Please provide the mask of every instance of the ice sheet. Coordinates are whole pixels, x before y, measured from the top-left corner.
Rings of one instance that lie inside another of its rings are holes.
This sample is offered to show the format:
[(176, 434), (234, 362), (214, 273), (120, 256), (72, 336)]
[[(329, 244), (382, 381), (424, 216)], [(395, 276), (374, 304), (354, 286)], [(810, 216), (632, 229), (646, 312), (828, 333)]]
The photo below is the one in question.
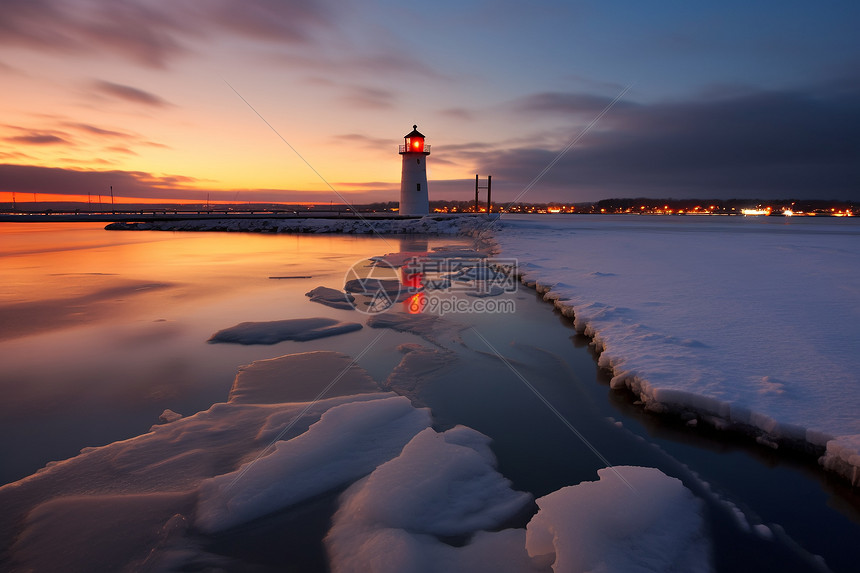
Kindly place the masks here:
[[(829, 466), (858, 483), (854, 462), (859, 459), (858, 441), (845, 438), (860, 435), (860, 353), (856, 344), (860, 337), (860, 229), (854, 221), (673, 217), (603, 217), (575, 216), (525, 220), (506, 217), (496, 239), (504, 257), (518, 258), (523, 281), (536, 287), (564, 313), (575, 318), (576, 328), (594, 337), (594, 345), (601, 351), (600, 364), (613, 372), (612, 386), (631, 388), (652, 411), (689, 410), (701, 415), (699, 421), (755, 433), (771, 445), (828, 447)], [(840, 436), (840, 443), (827, 443)]]

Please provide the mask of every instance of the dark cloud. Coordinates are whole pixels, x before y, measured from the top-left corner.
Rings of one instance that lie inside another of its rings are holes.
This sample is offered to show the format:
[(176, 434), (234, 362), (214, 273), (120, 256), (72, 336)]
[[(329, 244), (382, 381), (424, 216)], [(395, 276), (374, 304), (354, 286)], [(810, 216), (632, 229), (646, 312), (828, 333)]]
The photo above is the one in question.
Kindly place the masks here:
[(174, 58), (190, 51), (190, 42), (199, 38), (227, 33), (280, 43), (307, 42), (311, 31), (325, 25), (332, 13), (324, 3), (299, 0), (246, 0), (241, 2), (222, 0), (203, 3), (198, 2), (127, 0), (119, 2), (106, 2), (99, 0), (71, 0), (64, 2), (48, 0), (0, 0), (0, 43), (45, 51), (88, 54), (96, 53), (112, 55), (149, 67), (163, 68)]
[(125, 192), (128, 196), (149, 197), (157, 196), (155, 185), (158, 179), (150, 174), (142, 172), (78, 170), (21, 165), (6, 165), (0, 165), (0, 190), (10, 192), (42, 192), (69, 195), (84, 195), (106, 189), (112, 185), (119, 192)]
[(45, 145), (68, 144), (69, 142), (59, 136), (53, 134), (37, 133), (32, 134), (15, 136), (7, 138), (6, 141), (17, 144), (38, 145)]
[[(703, 197), (860, 199), (860, 81), (845, 81), (790, 91), (718, 90), (691, 100), (616, 107), (556, 163), (523, 200), (545, 200), (553, 198), (575, 201), (624, 196), (678, 197)], [(491, 173), (512, 192), (523, 188), (556, 158), (561, 150), (522, 146), (493, 151), (474, 151), (471, 155), (480, 171)], [(600, 111), (608, 100), (575, 94), (538, 94), (522, 101), (523, 109), (569, 121), (572, 114), (580, 124), (589, 119), (577, 114), (584, 109)], [(573, 127), (569, 140), (583, 128)]]
[[(180, 200), (205, 201), (207, 196), (213, 201), (293, 202), (306, 201), (325, 203), (330, 201), (337, 203), (343, 202), (341, 196), (335, 193), (284, 189), (245, 189), (223, 190), (199, 188), (200, 180), (182, 175), (159, 175), (135, 171), (109, 170), (102, 171), (52, 168), (24, 165), (0, 164), (0, 192), (33, 193), (47, 193), (60, 195), (81, 196), (107, 192), (112, 185), (116, 197), (148, 199), (159, 199), (167, 202)], [(399, 185), (365, 183), (352, 186), (344, 185), (342, 196), (353, 202), (363, 202), (397, 200)], [(353, 192), (347, 190), (352, 187), (362, 190)]]
[[(611, 103), (614, 98), (597, 95), (579, 93), (545, 92), (530, 95), (514, 102), (513, 106), (515, 111), (520, 112), (558, 115), (559, 114), (587, 114), (596, 115)], [(613, 107), (617, 109), (634, 106), (630, 101), (618, 101)]]
[(198, 17), (206, 19), (227, 31), (252, 38), (279, 42), (304, 42), (309, 40), (313, 29), (325, 27), (333, 14), (325, 2), (311, 2), (300, 0), (255, 0), (239, 2), (232, 0), (220, 0), (203, 5)]
[(78, 123), (65, 123), (66, 127), (72, 128), (89, 134), (114, 138), (131, 139), (135, 137), (130, 134), (102, 128), (88, 124)]
[(104, 149), (112, 153), (118, 153), (126, 155), (132, 155), (134, 156), (138, 155), (136, 152), (129, 148), (121, 146), (111, 146)]
[(180, 35), (191, 32), (184, 23), (190, 21), (167, 9), (167, 3), (161, 6), (151, 3), (129, 1), (125, 2), (102, 2), (83, 0), (64, 2), (56, 2), (49, 0), (1, 0), (0, 9), (4, 17), (0, 21), (0, 43), (48, 51), (88, 53), (93, 52), (112, 54), (152, 67), (163, 67), (170, 58), (185, 51)]
[(171, 105), (167, 101), (156, 95), (140, 89), (129, 86), (101, 80), (97, 80), (93, 82), (93, 87), (100, 93), (130, 102), (142, 104), (157, 107), (163, 107)]

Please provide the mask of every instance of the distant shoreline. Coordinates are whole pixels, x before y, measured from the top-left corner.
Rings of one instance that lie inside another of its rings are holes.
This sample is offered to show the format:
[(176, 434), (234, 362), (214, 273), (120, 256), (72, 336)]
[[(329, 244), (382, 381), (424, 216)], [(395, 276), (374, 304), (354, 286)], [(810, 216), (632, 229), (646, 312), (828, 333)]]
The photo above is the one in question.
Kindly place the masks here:
[(408, 234), (469, 234), (489, 225), (493, 218), (481, 214), (431, 215), (422, 217), (380, 216), (369, 216), (350, 214), (342, 216), (300, 216), (276, 217), (266, 216), (244, 217), (204, 217), (112, 222), (106, 226), (105, 230), (124, 231), (240, 232), (265, 233)]

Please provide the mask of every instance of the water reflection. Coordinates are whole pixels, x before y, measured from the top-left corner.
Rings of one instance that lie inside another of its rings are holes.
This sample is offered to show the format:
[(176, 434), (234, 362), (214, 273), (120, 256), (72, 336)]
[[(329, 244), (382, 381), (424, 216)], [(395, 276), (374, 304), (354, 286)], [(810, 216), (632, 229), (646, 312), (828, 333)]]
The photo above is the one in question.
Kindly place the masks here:
[[(4, 399), (0, 404), (0, 483), (21, 478), (50, 461), (75, 455), (81, 447), (100, 445), (146, 432), (166, 407), (188, 415), (224, 399), (239, 365), (304, 349), (303, 343), (285, 343), (265, 348), (205, 344), (211, 333), (244, 321), (263, 321), (320, 316), (345, 320), (348, 312), (310, 303), (303, 294), (320, 285), (341, 289), (346, 270), (357, 262), (399, 246), (426, 250), (458, 241), (448, 239), (388, 239), (343, 235), (260, 235), (236, 233), (107, 232), (97, 223), (0, 224), (0, 266), (4, 275), (0, 291), (0, 386)], [(324, 344), (346, 352), (360, 353), (365, 335), (358, 331)], [(284, 276), (309, 277), (285, 280), (269, 279)]]

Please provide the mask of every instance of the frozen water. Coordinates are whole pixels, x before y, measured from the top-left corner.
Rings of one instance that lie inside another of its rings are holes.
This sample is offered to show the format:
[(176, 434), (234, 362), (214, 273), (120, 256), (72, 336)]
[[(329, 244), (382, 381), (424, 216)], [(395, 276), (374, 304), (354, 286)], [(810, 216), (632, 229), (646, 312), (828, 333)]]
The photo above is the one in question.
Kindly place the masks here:
[(343, 322), (329, 318), (302, 318), (263, 322), (244, 322), (229, 328), (218, 331), (210, 337), (209, 343), (235, 343), (248, 345), (253, 344), (275, 344), (286, 340), (305, 341), (346, 333), (361, 329), (362, 325), (358, 323)]

